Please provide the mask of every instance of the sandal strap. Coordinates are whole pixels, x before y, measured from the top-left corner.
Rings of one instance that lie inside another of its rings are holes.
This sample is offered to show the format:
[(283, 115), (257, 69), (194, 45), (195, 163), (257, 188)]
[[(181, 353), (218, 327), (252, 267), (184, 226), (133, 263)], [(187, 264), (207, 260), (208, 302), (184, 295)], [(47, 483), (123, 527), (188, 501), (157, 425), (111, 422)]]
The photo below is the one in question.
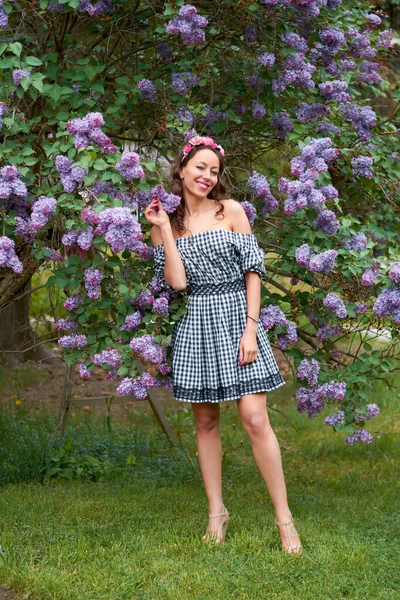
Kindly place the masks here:
[(281, 522), (275, 521), (276, 525), (279, 526), (286, 526), (286, 527), (291, 525), (294, 524), (293, 518), (288, 522)]
[(227, 513), (226, 512), (224, 513), (213, 515), (209, 514), (209, 518), (215, 518), (225, 516), (227, 516)]

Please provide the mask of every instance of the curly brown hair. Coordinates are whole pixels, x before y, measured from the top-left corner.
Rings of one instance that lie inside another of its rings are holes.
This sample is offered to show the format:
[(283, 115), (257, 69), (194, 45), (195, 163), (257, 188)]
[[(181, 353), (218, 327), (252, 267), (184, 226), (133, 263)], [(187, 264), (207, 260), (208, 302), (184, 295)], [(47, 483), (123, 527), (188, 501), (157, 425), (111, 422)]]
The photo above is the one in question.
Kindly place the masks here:
[(192, 150), (187, 154), (183, 160), (183, 148), (175, 157), (171, 165), (169, 184), (169, 188), (170, 192), (181, 197), (181, 202), (171, 215), (172, 221), (175, 228), (181, 237), (187, 230), (183, 222), (185, 214), (185, 202), (182, 181), (179, 174), (181, 168), (187, 164), (190, 159), (194, 157), (199, 150), (206, 148), (213, 151), (219, 159), (220, 166), (219, 170), (217, 183), (207, 196), (209, 198), (215, 200), (218, 206), (217, 216), (221, 215), (223, 219), (224, 206), (220, 201), (227, 198), (226, 193), (226, 183), (223, 175), (224, 169), (224, 164), (222, 155), (218, 150), (205, 145), (200, 145), (192, 148)]

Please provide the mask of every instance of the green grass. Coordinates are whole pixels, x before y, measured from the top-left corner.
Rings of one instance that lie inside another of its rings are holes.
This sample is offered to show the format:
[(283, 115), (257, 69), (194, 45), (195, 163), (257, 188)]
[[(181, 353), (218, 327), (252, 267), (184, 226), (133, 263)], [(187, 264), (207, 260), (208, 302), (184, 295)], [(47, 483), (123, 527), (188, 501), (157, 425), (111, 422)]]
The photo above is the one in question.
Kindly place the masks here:
[[(24, 482), (4, 485), (0, 499), (0, 579), (26, 598), (68, 600), (134, 600), (272, 599), (287, 600), (396, 599), (400, 598), (399, 555), (399, 449), (397, 432), (398, 391), (387, 394), (383, 385), (377, 385), (371, 400), (383, 407), (383, 413), (369, 424), (377, 440), (370, 446), (345, 447), (342, 437), (322, 425), (322, 416), (312, 421), (296, 413), (293, 404), (282, 402), (283, 390), (269, 397), (292, 420), (296, 430), (278, 412), (269, 412), (281, 445), (291, 507), (305, 547), (302, 557), (287, 557), (280, 549), (279, 536), (273, 525), (272, 506), (252, 457), (250, 443), (239, 422), (235, 402), (222, 407), (221, 431), (223, 442), (224, 499), (231, 515), (225, 546), (210, 547), (200, 542), (207, 523), (207, 505), (197, 463), (193, 421), (189, 408), (180, 404), (168, 415), (175, 429), (181, 431), (181, 447), (173, 450), (146, 409), (131, 412), (132, 427), (115, 426), (111, 446), (103, 419), (71, 420), (68, 436), (80, 452), (109, 460), (119, 469), (100, 482), (57, 480), (47, 485), (39, 484), (40, 468), (62, 441), (38, 436), (31, 441), (34, 423), (26, 416), (25, 444), (35, 447), (37, 459), (31, 459), (32, 482), (25, 467)], [(135, 465), (126, 466), (126, 457), (135, 456)], [(40, 427), (51, 434), (49, 420)], [(25, 462), (28, 455), (20, 452), (18, 461)], [(0, 433), (4, 436), (6, 423), (4, 416)]]

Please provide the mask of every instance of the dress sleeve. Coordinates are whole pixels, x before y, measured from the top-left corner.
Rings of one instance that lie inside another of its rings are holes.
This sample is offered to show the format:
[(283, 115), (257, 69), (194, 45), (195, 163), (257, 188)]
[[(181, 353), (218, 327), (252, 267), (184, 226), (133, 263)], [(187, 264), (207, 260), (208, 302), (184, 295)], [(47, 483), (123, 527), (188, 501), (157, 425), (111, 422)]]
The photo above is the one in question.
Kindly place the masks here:
[(164, 276), (165, 256), (163, 243), (154, 248), (154, 272), (158, 282), (161, 287), (165, 289), (173, 291), (173, 289), (170, 285), (166, 283)]
[(238, 244), (239, 244), (241, 269), (243, 273), (250, 271), (257, 272), (261, 279), (266, 272), (264, 263), (264, 251), (259, 247), (257, 237), (253, 234), (239, 236)]

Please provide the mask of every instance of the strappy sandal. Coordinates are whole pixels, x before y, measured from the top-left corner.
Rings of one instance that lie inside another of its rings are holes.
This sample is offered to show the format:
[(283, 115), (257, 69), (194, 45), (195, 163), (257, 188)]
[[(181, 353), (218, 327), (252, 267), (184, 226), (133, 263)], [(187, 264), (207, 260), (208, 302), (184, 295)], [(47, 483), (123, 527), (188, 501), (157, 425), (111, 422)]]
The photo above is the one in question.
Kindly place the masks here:
[(283, 549), (286, 553), (292, 555), (292, 554), (301, 555), (303, 546), (300, 541), (296, 544), (292, 544), (292, 538), (289, 527), (291, 526), (296, 527), (294, 526), (293, 517), (287, 522), (281, 522), (275, 521), (276, 527), (285, 527), (286, 529), (287, 537), (289, 544), (286, 548), (284, 546)]
[(208, 529), (204, 535), (203, 534), (202, 540), (207, 543), (210, 542), (217, 544), (223, 543), (225, 540), (227, 526), (229, 519), (229, 514), (225, 506), (225, 512), (213, 515), (209, 513), (209, 518), (211, 519), (219, 517), (225, 517), (221, 523), (218, 531), (212, 531)]

